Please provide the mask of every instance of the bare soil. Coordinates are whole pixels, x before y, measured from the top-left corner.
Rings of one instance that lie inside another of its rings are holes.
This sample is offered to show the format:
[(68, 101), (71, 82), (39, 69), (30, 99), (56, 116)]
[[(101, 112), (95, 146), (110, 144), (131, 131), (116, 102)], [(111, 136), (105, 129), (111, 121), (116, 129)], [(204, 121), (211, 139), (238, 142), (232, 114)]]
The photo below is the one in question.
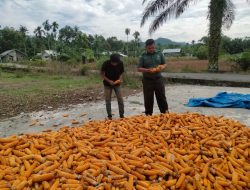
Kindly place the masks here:
[[(55, 93), (51, 95), (38, 95), (35, 97), (28, 96), (24, 97), (17, 97), (16, 98), (0, 95), (0, 120), (12, 117), (17, 115), (21, 113), (26, 113), (35, 111), (48, 110), (54, 110), (60, 107), (67, 108), (73, 105), (81, 104), (87, 102), (94, 102), (99, 101), (104, 99), (103, 92), (103, 86), (100, 85), (94, 88), (84, 89), (80, 89), (72, 91), (66, 91)], [(122, 87), (123, 97), (131, 95), (140, 91), (141, 90), (136, 90), (125, 87)], [(114, 92), (113, 95), (114, 97)], [(21, 98), (21, 102), (20, 99)]]

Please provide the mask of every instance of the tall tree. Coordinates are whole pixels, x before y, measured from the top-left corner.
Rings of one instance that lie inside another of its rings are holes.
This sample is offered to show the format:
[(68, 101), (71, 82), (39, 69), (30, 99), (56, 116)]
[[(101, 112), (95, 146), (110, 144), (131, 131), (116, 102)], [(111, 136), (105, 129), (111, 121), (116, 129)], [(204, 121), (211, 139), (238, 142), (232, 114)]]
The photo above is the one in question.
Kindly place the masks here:
[(45, 33), (45, 31), (43, 30), (41, 26), (38, 26), (34, 31), (35, 36), (39, 38), (42, 38)]
[(128, 28), (125, 29), (125, 33), (127, 36), (127, 56), (128, 54), (128, 36), (130, 33), (130, 29)]
[(55, 21), (54, 22), (53, 21), (51, 25), (53, 34), (52, 34), (54, 42), (54, 48), (56, 51), (56, 44), (57, 30), (59, 28), (59, 24)]
[(22, 37), (20, 32), (11, 27), (4, 27), (4, 28), (0, 30), (0, 52), (2, 53), (4, 51), (12, 49), (19, 49), (23, 48), (23, 37)]
[(36, 52), (37, 47), (38, 48), (40, 49), (38, 50), (42, 51), (43, 47), (42, 49), (42, 38), (45, 34), (45, 31), (41, 28), (43, 27), (39, 26), (34, 30), (34, 33), (36, 37), (33, 42), (34, 44), (34, 56)]
[(28, 30), (25, 26), (21, 25), (20, 24), (19, 31), (21, 34), (23, 38), (23, 41), (25, 53), (27, 55), (26, 40), (26, 34), (28, 31)]
[(133, 34), (134, 37), (136, 41), (138, 41), (140, 34), (138, 31), (135, 31)]
[(68, 44), (69, 44), (74, 40), (75, 36), (75, 32), (73, 28), (67, 25), (66, 26), (60, 29), (59, 32), (59, 37), (58, 37), (60, 41), (64, 42)]
[(198, 39), (199, 42), (204, 44), (207, 45), (208, 45), (208, 42), (209, 40), (207, 36), (203, 36), (199, 41)]
[[(226, 26), (224, 27), (229, 29), (234, 19), (234, 11), (235, 7), (231, 0), (210, 0), (208, 17), (209, 19), (209, 61), (208, 70), (214, 72), (218, 72), (218, 60), (219, 50), (221, 38), (221, 30), (222, 26)], [(149, 33), (153, 33), (155, 31), (167, 20), (173, 17), (177, 18), (186, 10), (190, 3), (196, 0), (154, 0), (149, 2), (144, 11), (143, 16), (141, 22), (142, 27), (148, 19), (150, 17), (158, 13), (159, 13), (153, 21), (149, 29)], [(148, 0), (143, 0), (143, 5), (146, 1)]]
[(135, 57), (137, 52), (139, 41), (139, 39), (140, 33), (137, 31), (136, 30), (133, 34), (133, 35), (135, 39)]
[(52, 25), (50, 25), (49, 20), (45, 20), (47, 21), (43, 22), (43, 24), (42, 24), (44, 28), (45, 32), (46, 30), (46, 35), (48, 42), (48, 47), (50, 50), (50, 36), (51, 36), (50, 32), (49, 32), (52, 27)]

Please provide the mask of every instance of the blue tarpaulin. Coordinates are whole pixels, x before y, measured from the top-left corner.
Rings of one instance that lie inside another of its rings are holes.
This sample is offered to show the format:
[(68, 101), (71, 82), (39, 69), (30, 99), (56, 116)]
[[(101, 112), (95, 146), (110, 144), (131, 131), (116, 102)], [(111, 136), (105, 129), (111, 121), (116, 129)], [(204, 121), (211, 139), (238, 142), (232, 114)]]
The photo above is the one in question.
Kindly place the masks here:
[(228, 107), (239, 108), (243, 108), (250, 109), (250, 94), (231, 93), (223, 92), (219, 92), (215, 97), (209, 98), (193, 98), (189, 99), (187, 106), (192, 107), (209, 107), (224, 108)]

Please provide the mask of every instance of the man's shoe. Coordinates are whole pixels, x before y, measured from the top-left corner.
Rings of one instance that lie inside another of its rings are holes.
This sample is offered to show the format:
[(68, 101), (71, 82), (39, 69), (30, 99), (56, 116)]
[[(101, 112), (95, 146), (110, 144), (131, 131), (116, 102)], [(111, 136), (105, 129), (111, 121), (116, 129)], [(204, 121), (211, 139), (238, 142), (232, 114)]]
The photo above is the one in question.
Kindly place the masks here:
[(124, 118), (124, 115), (120, 115), (120, 118)]
[(111, 120), (112, 120), (112, 116), (108, 116), (108, 119)]

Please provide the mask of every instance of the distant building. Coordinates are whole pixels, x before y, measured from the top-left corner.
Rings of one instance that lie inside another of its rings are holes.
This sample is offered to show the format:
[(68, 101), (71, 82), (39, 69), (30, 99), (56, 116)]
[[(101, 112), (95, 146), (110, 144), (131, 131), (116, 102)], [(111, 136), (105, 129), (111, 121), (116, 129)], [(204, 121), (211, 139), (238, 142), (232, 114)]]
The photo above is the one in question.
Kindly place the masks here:
[(181, 49), (179, 48), (175, 48), (177, 49), (164, 49), (162, 52), (164, 56), (180, 56), (181, 54)]
[(3, 62), (18, 62), (23, 60), (27, 58), (27, 55), (24, 53), (18, 50), (14, 49), (10, 50), (8, 50), (0, 54), (0, 61)]
[(53, 59), (53, 58), (57, 58), (58, 55), (59, 57), (59, 53), (55, 52), (57, 51), (51, 50), (43, 50), (45, 51), (41, 52), (41, 56), (42, 60), (47, 61), (49, 61)]
[(116, 53), (118, 54), (122, 57), (129, 57), (127, 55), (123, 54), (120, 52)]

